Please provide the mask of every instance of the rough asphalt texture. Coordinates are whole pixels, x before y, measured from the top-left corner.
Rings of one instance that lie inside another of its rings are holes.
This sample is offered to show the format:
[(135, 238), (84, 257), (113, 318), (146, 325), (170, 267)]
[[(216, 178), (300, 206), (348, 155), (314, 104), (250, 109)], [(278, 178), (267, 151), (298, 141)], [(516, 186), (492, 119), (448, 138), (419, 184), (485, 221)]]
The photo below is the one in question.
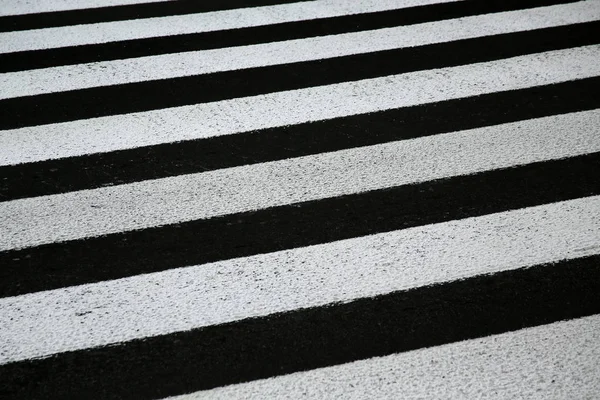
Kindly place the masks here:
[(600, 46), (600, 0), (265, 0), (179, 1), (142, 0), (6, 0), (0, 3), (0, 399), (153, 399), (254, 398), (597, 399), (600, 392)]

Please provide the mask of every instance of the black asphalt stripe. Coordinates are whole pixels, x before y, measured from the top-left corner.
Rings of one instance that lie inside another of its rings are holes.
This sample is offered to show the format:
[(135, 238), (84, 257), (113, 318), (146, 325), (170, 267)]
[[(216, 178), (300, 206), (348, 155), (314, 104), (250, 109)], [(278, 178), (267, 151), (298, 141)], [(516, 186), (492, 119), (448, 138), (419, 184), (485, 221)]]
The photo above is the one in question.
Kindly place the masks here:
[(247, 212), (135, 231), (117, 233), (95, 238), (48, 244), (24, 249), (0, 252), (0, 297), (13, 296), (26, 293), (107, 280), (181, 267), (311, 245), (349, 238), (532, 206), (600, 194), (600, 181), (597, 173), (600, 169), (600, 152), (568, 159), (551, 161), (416, 184)]
[(269, 129), (248, 133), (151, 146), (127, 150), (54, 160), (0, 167), (0, 201), (60, 193), (205, 171), (277, 160), (376, 144), (553, 115), (600, 108), (600, 77), (551, 85), (490, 94), (417, 106)]
[(2, 115), (0, 119), (0, 129), (7, 129), (173, 107), (234, 98), (384, 76), (401, 73), (496, 60), (533, 53), (594, 44), (600, 42), (600, 22), (588, 23), (456, 41), (452, 42), (320, 60), (162, 80), (125, 84), (0, 100)]
[(16, 399), (112, 398), (150, 399), (202, 390), (381, 356), (487, 336), (600, 313), (600, 255), (498, 273), (357, 300), (349, 303), (300, 310), (123, 343), (112, 346), (59, 354), (45, 359), (18, 362), (0, 366), (3, 383), (0, 395)]
[(574, 2), (579, 0), (511, 0), (509, 1), (462, 1), (414, 7), (403, 9), (277, 24), (219, 31), (148, 38), (89, 45), (37, 50), (0, 54), (0, 72), (9, 72), (66, 65), (131, 58), (154, 55), (211, 49), (297, 39), (415, 24), (483, 14)]
[(244, 8), (251, 8), (263, 6), (292, 3), (311, 0), (226, 0), (212, 1), (190, 0), (179, 0), (175, 1), (167, 1), (116, 6), (71, 10), (19, 15), (0, 16), (0, 32), (7, 32), (75, 25), (128, 20), (179, 15)]

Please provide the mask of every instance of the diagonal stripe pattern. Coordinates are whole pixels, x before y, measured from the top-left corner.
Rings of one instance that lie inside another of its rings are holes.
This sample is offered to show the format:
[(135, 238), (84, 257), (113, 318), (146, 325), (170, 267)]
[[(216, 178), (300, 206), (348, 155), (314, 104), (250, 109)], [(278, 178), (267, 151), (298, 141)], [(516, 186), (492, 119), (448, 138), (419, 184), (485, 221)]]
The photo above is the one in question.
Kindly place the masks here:
[(262, 0), (258, 1), (66, 0), (34, 3), (6, 0), (0, 9), (0, 397), (17, 399), (112, 398), (126, 399), (279, 398), (593, 398), (600, 390), (598, 375), (600, 292), (600, 35), (600, 1), (592, 0), (479, 1), (475, 0)]

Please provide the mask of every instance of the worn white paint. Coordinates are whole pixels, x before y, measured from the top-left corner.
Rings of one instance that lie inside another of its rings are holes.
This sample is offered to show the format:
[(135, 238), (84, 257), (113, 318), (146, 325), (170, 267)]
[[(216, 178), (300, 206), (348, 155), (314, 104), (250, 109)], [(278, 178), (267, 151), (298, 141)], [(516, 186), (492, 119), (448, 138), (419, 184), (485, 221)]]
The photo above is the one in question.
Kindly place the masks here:
[(450, 2), (455, 0), (377, 0), (320, 0), (279, 5), (172, 16), (100, 23), (12, 32), (0, 33), (0, 53), (71, 46), (165, 36), (222, 30), (331, 17), (396, 9), (429, 4)]
[(468, 400), (477, 399), (521, 399), (540, 400), (597, 399), (600, 389), (600, 314), (589, 317), (550, 324), (492, 336), (377, 358), (236, 385), (170, 398), (171, 400), (232, 399), (394, 399)]
[(551, 27), (600, 20), (600, 1), (594, 1), (483, 15), (415, 25), (297, 40), (212, 50), (179, 53), (112, 61), (76, 65), (0, 74), (0, 99), (87, 88), (178, 77), (312, 60), (453, 41), (470, 38)]
[(0, 203), (0, 214), (4, 220), (0, 227), (0, 251), (145, 228), (337, 196), (467, 174), (600, 151), (600, 109), (476, 129), (270, 162), (88, 190), (9, 201)]
[(174, 108), (0, 131), (0, 165), (6, 165), (133, 148), (164, 143), (239, 133), (260, 129), (416, 105), (501, 91), (519, 89), (591, 77), (600, 75), (600, 46), (596, 45), (511, 58), (497, 61), (415, 72), (373, 79), (295, 90)]
[(0, 363), (8, 362), (180, 331), (247, 318), (361, 298), (484, 274), (600, 253), (600, 196), (586, 198), (368, 236), (307, 247), (136, 276), (127, 278), (0, 299)]
[[(432, 284), (600, 253), (600, 196), (585, 198), (306, 247), (79, 286), (0, 299), (0, 364), (197, 328), (247, 318), (346, 301)], [(6, 248), (165, 223), (194, 215), (206, 216), (422, 180), (583, 153), (598, 150), (598, 110), (302, 158), (89, 191), (5, 203), (0, 210), (0, 239)], [(598, 46), (593, 46), (489, 63), (414, 73), (378, 79), (179, 108), (0, 132), (0, 159), (7, 164), (92, 153), (202, 137), (239, 133), (249, 130), (565, 81), (598, 75)], [(180, 396), (179, 400), (202, 398), (322, 398), (553, 399), (595, 399), (600, 391), (600, 315), (493, 336)], [(184, 29), (218, 29), (302, 18), (286, 7), (276, 5), (278, 11), (208, 13), (205, 17), (164, 18), (33, 31), (20, 36), (0, 35), (0, 46), (13, 46), (21, 36), (24, 46), (49, 46), (176, 33)], [(0, 16), (11, 6), (13, 13), (44, 10), (94, 6), (95, 0), (18, 1), (6, 0), (0, 3)], [(200, 198), (206, 187), (222, 190), (227, 202), (235, 189), (242, 192), (228, 205), (217, 204), (217, 191)], [(372, 6), (398, 6), (392, 0), (348, 3)], [(226, 68), (218, 61), (203, 68)], [(106, 0), (97, 6), (113, 4), (115, 0)], [(120, 3), (133, 3), (139, 0), (116, 0)], [(200, 28), (193, 25), (199, 21), (208, 23)], [(320, 1), (316, 7), (334, 2)], [(587, 2), (576, 6), (595, 6)]]
[(114, 6), (159, 2), (165, 0), (2, 0), (0, 3), (0, 16), (32, 14), (47, 12), (66, 11), (72, 10), (87, 9)]

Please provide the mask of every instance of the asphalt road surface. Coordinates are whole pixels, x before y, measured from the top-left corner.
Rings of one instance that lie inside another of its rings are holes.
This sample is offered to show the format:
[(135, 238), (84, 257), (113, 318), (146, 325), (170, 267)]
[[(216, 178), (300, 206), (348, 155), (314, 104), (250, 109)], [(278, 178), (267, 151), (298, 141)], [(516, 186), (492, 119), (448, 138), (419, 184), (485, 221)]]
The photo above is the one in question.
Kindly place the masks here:
[(600, 395), (600, 0), (177, 0), (1, 0), (0, 5), (0, 399), (330, 399), (598, 399)]

